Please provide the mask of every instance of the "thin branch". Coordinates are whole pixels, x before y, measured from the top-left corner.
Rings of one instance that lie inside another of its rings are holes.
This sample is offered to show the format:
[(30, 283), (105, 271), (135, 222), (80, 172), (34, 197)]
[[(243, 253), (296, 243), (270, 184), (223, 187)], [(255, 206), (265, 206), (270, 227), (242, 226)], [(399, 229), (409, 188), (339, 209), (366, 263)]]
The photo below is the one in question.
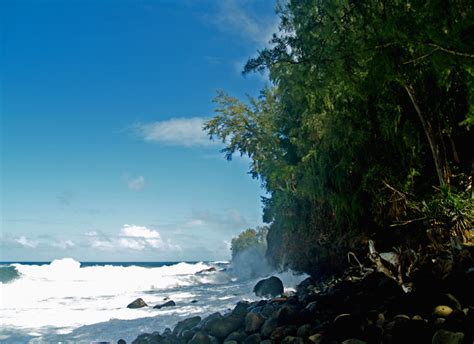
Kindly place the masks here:
[(440, 50), (446, 53), (452, 54), (453, 55), (471, 58), (474, 58), (474, 54), (464, 53), (465, 52), (460, 52), (453, 50), (445, 48), (434, 43), (422, 43), (424, 44), (433, 47), (437, 48), (437, 50)]
[(405, 226), (411, 223), (424, 220), (428, 218), (425, 216), (426, 217), (422, 217), (405, 221), (396, 223), (390, 225), (390, 227), (394, 227)]
[(435, 52), (441, 49), (438, 47), (437, 47), (430, 52), (426, 54), (416, 58), (403, 63), (405, 65), (409, 64), (414, 63), (420, 60), (430, 56)]

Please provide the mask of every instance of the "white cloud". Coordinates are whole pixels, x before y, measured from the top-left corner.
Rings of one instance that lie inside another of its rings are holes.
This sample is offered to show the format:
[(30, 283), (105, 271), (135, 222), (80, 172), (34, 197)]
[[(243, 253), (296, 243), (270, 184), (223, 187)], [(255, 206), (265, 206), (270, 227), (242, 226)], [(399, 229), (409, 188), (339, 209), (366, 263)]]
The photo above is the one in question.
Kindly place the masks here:
[(18, 237), (15, 241), (23, 246), (31, 248), (34, 248), (39, 244), (35, 241), (33, 241), (28, 239), (24, 236)]
[(196, 146), (209, 146), (217, 144), (210, 140), (203, 128), (205, 118), (195, 117), (193, 118), (173, 118), (168, 120), (151, 122), (149, 123), (138, 123), (132, 126), (132, 131), (146, 142), (155, 142), (168, 145), (183, 146), (187, 147)]
[(93, 248), (106, 251), (116, 249), (124, 249), (142, 251), (149, 249), (160, 249), (161, 252), (181, 251), (181, 246), (174, 244), (168, 240), (167, 241), (163, 240), (159, 232), (148, 228), (144, 226), (132, 225), (124, 224), (117, 236), (113, 237), (109, 237), (104, 235), (98, 236), (97, 232), (89, 232), (85, 234), (91, 238), (89, 243)]
[(111, 250), (115, 248), (115, 245), (111, 241), (103, 239), (97, 239), (95, 238), (90, 241), (90, 243), (91, 247), (99, 250)]
[(145, 179), (143, 176), (139, 176), (136, 178), (132, 179), (128, 181), (128, 187), (130, 190), (137, 191), (142, 190), (145, 185)]
[(121, 231), (121, 235), (124, 236), (130, 237), (153, 238), (160, 238), (160, 235), (158, 231), (152, 230), (144, 226), (130, 225), (126, 224), (122, 227)]
[(94, 237), (92, 236), (96, 236), (99, 234), (95, 231), (92, 231), (84, 233), (85, 236)]
[(52, 243), (52, 246), (58, 247), (64, 249), (71, 248), (75, 246), (75, 243), (73, 241), (69, 240), (61, 240), (61, 241), (54, 243)]
[(222, 0), (218, 2), (218, 11), (213, 21), (222, 30), (235, 32), (258, 44), (267, 44), (272, 37), (272, 34), (278, 30), (278, 17), (274, 14), (266, 16), (258, 15), (254, 14), (254, 12), (245, 6), (246, 1), (236, 0)]

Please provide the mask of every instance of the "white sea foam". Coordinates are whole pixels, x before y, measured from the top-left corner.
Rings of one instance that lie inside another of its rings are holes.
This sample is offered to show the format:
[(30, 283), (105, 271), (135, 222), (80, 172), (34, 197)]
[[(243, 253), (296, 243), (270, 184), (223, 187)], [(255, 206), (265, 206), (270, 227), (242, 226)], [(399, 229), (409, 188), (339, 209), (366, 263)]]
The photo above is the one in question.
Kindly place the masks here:
[[(184, 263), (161, 267), (119, 266), (106, 265), (81, 267), (80, 263), (69, 258), (54, 261), (48, 265), (33, 265), (13, 264), (21, 277), (5, 284), (0, 283), (0, 342), (10, 343), (71, 341), (88, 343), (97, 340), (106, 340), (114, 342), (121, 338), (130, 341), (142, 332), (162, 331), (166, 327), (170, 327), (184, 317), (197, 314), (204, 315), (217, 311), (224, 311), (242, 299), (255, 300), (252, 290), (255, 280), (238, 281), (226, 272), (199, 274), (195, 273), (209, 268), (213, 264), (198, 263), (194, 264)], [(126, 309), (128, 303), (139, 297), (152, 306), (163, 303), (166, 297), (176, 302), (176, 307), (166, 308), (159, 310), (148, 307), (137, 309)], [(297, 284), (304, 276), (295, 276), (290, 273), (279, 274), (287, 288)]]

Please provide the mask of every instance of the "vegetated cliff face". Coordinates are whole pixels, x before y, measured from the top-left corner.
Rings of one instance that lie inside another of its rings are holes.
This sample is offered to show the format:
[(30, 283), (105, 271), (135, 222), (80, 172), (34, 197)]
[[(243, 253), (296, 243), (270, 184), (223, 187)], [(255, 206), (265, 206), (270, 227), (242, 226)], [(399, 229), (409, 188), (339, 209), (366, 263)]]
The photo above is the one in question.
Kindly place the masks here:
[(368, 238), (377, 239), (377, 244), (386, 247), (425, 244), (426, 228), (435, 227), (450, 233), (457, 227), (452, 219), (459, 214), (468, 219), (468, 206), (463, 195), (472, 193), (455, 176), (472, 184), (474, 150), (468, 149), (474, 141), (473, 81), (474, 42), (468, 39), (474, 11), (472, 1), (459, 1), (446, 8), (440, 2), (409, 4), (373, 0), (355, 3), (288, 1), (280, 12), (280, 30), (273, 38), (272, 45), (247, 62), (245, 72), (268, 70), (272, 88), (263, 90), (259, 98), (244, 103), (222, 92), (215, 98), (217, 115), (204, 126), (210, 136), (222, 140), (227, 159), (238, 153), (251, 157), (250, 175), (261, 180), (269, 195), (264, 201), (265, 222), (271, 223), (268, 244), (268, 257), (277, 265), (284, 264), (314, 274), (341, 269), (349, 250), (362, 251)]

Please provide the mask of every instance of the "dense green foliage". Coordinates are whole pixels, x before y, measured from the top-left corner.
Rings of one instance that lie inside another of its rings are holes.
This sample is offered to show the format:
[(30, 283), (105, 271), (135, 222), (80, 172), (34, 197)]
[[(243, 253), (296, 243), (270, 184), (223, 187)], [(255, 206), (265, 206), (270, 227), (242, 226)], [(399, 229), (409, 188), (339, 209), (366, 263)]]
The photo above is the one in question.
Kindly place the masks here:
[(255, 251), (260, 254), (264, 257), (266, 250), (267, 246), (266, 237), (268, 232), (268, 228), (264, 226), (265, 227), (257, 227), (256, 231), (255, 229), (250, 228), (242, 232), (236, 237), (232, 238), (231, 245), (232, 258), (233, 260), (240, 254), (251, 249)]
[[(429, 229), (439, 222), (428, 220), (445, 218), (445, 231), (468, 240), (473, 231), (472, 198), (474, 108), (473, 104), (474, 48), (473, 2), (465, 0), (451, 1), (401, 1), (295, 0), (279, 6), (280, 32), (274, 35), (271, 48), (260, 51), (257, 57), (248, 61), (245, 72), (268, 70), (273, 87), (262, 91), (261, 96), (245, 103), (222, 92), (216, 98), (216, 116), (207, 122), (205, 128), (211, 137), (221, 139), (226, 145), (224, 151), (229, 159), (235, 152), (251, 157), (250, 174), (260, 179), (270, 196), (264, 199), (264, 220), (271, 225), (268, 237), (268, 257), (276, 264), (283, 264), (312, 273), (331, 272), (344, 265), (348, 251), (365, 250), (367, 239), (375, 239), (382, 249), (394, 246), (426, 244), (430, 240)], [(436, 212), (452, 211), (451, 221)], [(462, 213), (462, 227), (452, 227), (459, 217)]]

